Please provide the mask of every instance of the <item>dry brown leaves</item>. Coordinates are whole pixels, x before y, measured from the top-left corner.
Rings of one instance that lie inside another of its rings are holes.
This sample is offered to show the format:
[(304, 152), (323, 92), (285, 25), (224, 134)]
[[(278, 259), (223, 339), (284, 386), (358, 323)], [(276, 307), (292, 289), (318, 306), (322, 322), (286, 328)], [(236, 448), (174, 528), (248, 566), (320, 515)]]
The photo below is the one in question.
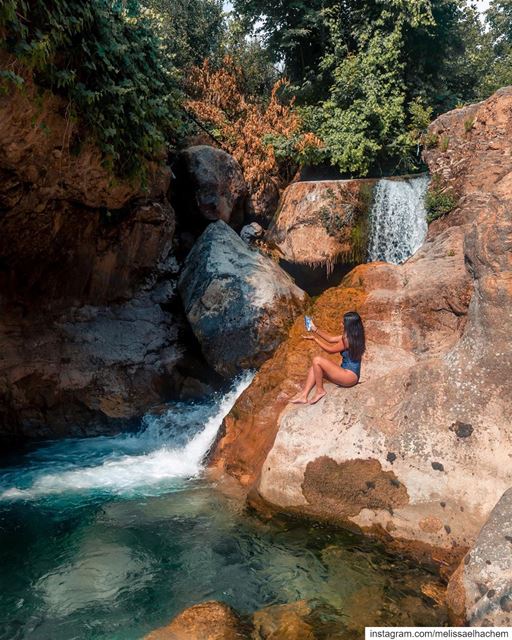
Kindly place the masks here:
[(304, 153), (308, 147), (321, 147), (321, 142), (313, 133), (301, 133), (301, 121), (294, 108), (293, 100), (285, 105), (279, 98), (280, 90), (288, 84), (286, 80), (280, 80), (274, 85), (268, 102), (260, 103), (246, 97), (243, 91), (242, 70), (238, 68), (231, 57), (227, 56), (224, 60), (221, 68), (213, 69), (207, 59), (202, 66), (193, 68), (189, 78), (188, 89), (191, 98), (187, 103), (188, 109), (202, 122), (210, 124), (228, 152), (240, 163), (251, 193), (256, 196), (261, 195), (269, 181), (277, 184), (278, 188), (283, 188), (290, 178), (290, 164), (276, 158), (276, 150), (267, 137), (279, 137), (288, 140), (292, 139), (294, 151), (298, 154)]

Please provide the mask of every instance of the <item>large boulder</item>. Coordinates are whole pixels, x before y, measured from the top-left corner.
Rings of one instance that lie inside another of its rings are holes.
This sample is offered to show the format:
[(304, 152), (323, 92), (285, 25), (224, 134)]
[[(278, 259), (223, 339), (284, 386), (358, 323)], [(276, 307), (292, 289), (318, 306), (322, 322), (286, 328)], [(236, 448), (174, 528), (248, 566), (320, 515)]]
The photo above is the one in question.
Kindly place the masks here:
[(187, 148), (179, 154), (174, 170), (177, 178), (176, 203), (178, 214), (184, 227), (200, 232), (208, 222), (222, 220), (237, 229), (241, 228), (244, 220), (248, 193), (247, 186), (239, 163), (224, 150), (205, 145), (198, 145)]
[(266, 238), (273, 245), (277, 247), (286, 261), (295, 265), (320, 266), (330, 269), (338, 262), (352, 263), (365, 261), (367, 245), (368, 212), (372, 199), (372, 191), (376, 180), (324, 180), (311, 182), (293, 182), (283, 192), (278, 210), (268, 230)]
[(500, 499), (482, 528), (474, 544), (451, 578), (447, 589), (447, 602), (452, 614), (454, 624), (467, 624), (475, 626), (512, 627), (512, 489), (508, 489)]
[(276, 264), (257, 250), (249, 248), (235, 232), (221, 220), (208, 226), (187, 258), (179, 282), (179, 289), (187, 317), (200, 344), (206, 360), (222, 375), (230, 376), (242, 369), (260, 366), (273, 352), (285, 336), (291, 323), (303, 306), (306, 296)]
[[(512, 290), (510, 254), (512, 187), (512, 158), (509, 152), (512, 126), (512, 89), (502, 90), (481, 104), (442, 117), (450, 143), (426, 155), (433, 172), (442, 165), (445, 178), (458, 180), (462, 197), (455, 211), (431, 225), (426, 242), (413, 258), (400, 266), (377, 263), (356, 267), (339, 288), (327, 292), (317, 300), (313, 315), (329, 331), (338, 332), (342, 313), (352, 307), (360, 312), (366, 325), (368, 346), (360, 386), (349, 389), (328, 386), (328, 396), (316, 406), (286, 407), (286, 398), (297, 389), (316, 349), (299, 341), (300, 323), (294, 325), (286, 342), (264, 366), (224, 422), (224, 432), (213, 455), (213, 463), (253, 488), (254, 499), (278, 509), (356, 527), (412, 552), (450, 563), (461, 557), (472, 544), (498, 498), (512, 483), (512, 434), (508, 426), (512, 396), (512, 346), (510, 342)], [(468, 112), (480, 126), (467, 132)], [(478, 157), (484, 157), (485, 173), (478, 170)]]

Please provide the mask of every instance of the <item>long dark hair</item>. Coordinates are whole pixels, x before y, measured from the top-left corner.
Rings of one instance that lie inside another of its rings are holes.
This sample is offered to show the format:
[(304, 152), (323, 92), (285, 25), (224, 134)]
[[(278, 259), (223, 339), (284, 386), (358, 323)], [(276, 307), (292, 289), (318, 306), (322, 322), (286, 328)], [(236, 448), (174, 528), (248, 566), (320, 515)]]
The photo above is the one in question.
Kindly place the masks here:
[(357, 312), (352, 311), (344, 314), (343, 320), (345, 336), (348, 342), (348, 347), (350, 359), (354, 361), (360, 361), (365, 351), (365, 335), (364, 328), (361, 317)]

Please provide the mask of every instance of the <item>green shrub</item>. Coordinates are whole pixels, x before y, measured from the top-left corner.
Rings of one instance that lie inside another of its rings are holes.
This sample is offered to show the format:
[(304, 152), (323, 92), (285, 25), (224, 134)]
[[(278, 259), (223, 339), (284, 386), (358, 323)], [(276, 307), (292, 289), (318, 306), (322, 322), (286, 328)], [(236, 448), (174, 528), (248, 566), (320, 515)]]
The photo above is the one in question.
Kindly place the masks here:
[(445, 135), (446, 136), (442, 136), (439, 142), (439, 146), (442, 152), (446, 152), (448, 150), (449, 144), (449, 137)]
[(475, 123), (475, 119), (473, 118), (469, 118), (465, 120), (464, 124), (465, 132), (468, 133), (473, 129)]
[[(107, 164), (111, 164), (119, 175), (126, 176), (142, 171), (147, 158), (152, 158), (160, 153), (167, 139), (175, 137), (183, 127), (179, 109), (180, 96), (176, 71), (163, 64), (159, 42), (140, 13), (137, 2), (106, 0), (4, 0), (0, 7), (0, 45), (32, 72), (35, 82), (41, 87), (61, 95), (71, 103), (66, 113), (78, 116), (86, 131), (94, 132)], [(2, 68), (1, 73), (5, 79), (8, 70)]]
[(427, 211), (427, 222), (429, 223), (451, 212), (457, 205), (459, 198), (453, 189), (444, 185), (439, 175), (434, 175), (425, 198), (425, 207)]
[(438, 146), (439, 142), (439, 138), (438, 134), (428, 132), (422, 136), (422, 143), (424, 147), (428, 149), (435, 148)]

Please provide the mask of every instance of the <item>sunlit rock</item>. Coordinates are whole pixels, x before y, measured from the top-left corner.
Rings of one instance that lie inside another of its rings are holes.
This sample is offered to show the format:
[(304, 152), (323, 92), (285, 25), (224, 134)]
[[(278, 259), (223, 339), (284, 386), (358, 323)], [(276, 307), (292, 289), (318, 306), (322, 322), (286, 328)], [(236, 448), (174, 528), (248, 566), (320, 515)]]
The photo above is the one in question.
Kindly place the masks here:
[(467, 624), (475, 626), (510, 627), (512, 623), (512, 489), (508, 489), (499, 500), (478, 535), (475, 542), (450, 580), (447, 595), (448, 606), (450, 607), (454, 624)]
[[(444, 115), (431, 126), (449, 137), (450, 145), (427, 152), (431, 173), (442, 172), (445, 180), (453, 180), (462, 196), (455, 211), (431, 224), (425, 244), (405, 264), (398, 266), (380, 263), (359, 266), (348, 275), (341, 286), (320, 296), (311, 312), (318, 325), (332, 333), (340, 333), (343, 312), (354, 309), (360, 312), (367, 330), (368, 351), (363, 361), (361, 384), (348, 390), (327, 385), (328, 396), (315, 406), (287, 406), (287, 399), (297, 390), (318, 347), (301, 341), (302, 325), (298, 320), (272, 359), (265, 363), (225, 420), (225, 430), (213, 456), (213, 463), (255, 489), (252, 493), (253, 504), (356, 527), (417, 555), (450, 564), (466, 553), (501, 494), (512, 485), (512, 437), (509, 418), (512, 401), (512, 349), (510, 341), (512, 298), (510, 251), (512, 187), (512, 158), (508, 152), (512, 122), (512, 89), (506, 89), (479, 104)], [(463, 122), (471, 115), (476, 124), (468, 135)]]

